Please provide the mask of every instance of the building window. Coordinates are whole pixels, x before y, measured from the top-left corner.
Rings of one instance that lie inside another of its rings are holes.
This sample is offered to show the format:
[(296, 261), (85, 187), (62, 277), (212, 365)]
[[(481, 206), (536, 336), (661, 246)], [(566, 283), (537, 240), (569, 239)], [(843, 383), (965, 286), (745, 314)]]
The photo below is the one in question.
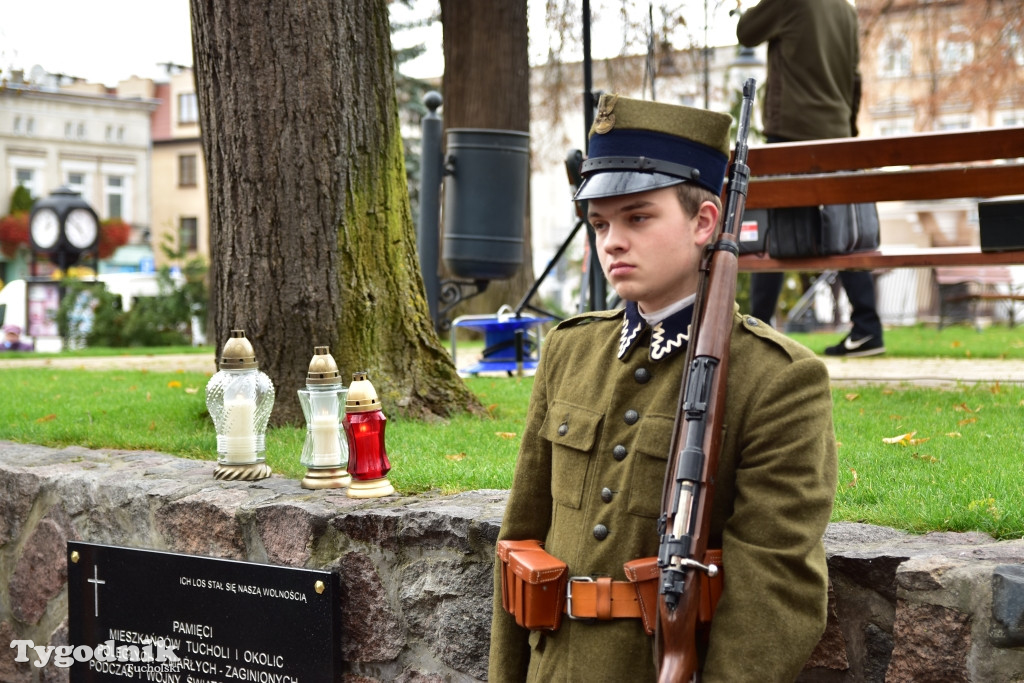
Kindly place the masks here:
[(22, 122), (21, 116), (15, 116), (13, 123), (13, 132), (16, 134), (21, 134)]
[(970, 128), (971, 122), (969, 116), (960, 116), (954, 117), (940, 119), (936, 126), (937, 130), (943, 131), (966, 130)]
[(15, 186), (24, 186), (33, 198), (38, 197), (38, 189), (36, 186), (36, 170), (28, 168), (15, 168), (14, 173)]
[(66, 122), (64, 132), (65, 138), (72, 138), (74, 134), (75, 127), (73, 122)]
[(195, 187), (197, 184), (197, 158), (195, 154), (184, 154), (178, 156), (179, 176), (179, 187)]
[(180, 219), (179, 236), (179, 249), (181, 254), (188, 252), (193, 252), (198, 250), (198, 222), (196, 217), (184, 217)]
[(26, 122), (26, 134), (30, 135), (34, 134), (35, 128), (35, 122), (33, 117), (29, 117)]
[(85, 124), (80, 122), (77, 126), (77, 138), (81, 140), (86, 138), (86, 128)]
[(909, 76), (911, 72), (911, 50), (909, 41), (904, 36), (892, 36), (883, 41), (880, 48), (879, 62), (880, 76), (885, 77), (902, 77)]
[(178, 95), (178, 124), (193, 124), (198, 123), (198, 110), (197, 97), (196, 93), (184, 93)]
[(120, 218), (123, 216), (124, 186), (124, 180), (122, 176), (111, 175), (107, 176), (105, 189), (107, 214), (107, 218)]
[(939, 42), (939, 53), (940, 67), (943, 72), (958, 72), (965, 66), (970, 64), (973, 59), (973, 45), (970, 40), (970, 36), (963, 27), (954, 27), (950, 33), (950, 37)]
[(84, 197), (86, 194), (85, 188), (86, 174), (79, 172), (68, 172), (66, 176), (66, 184), (68, 188), (78, 193)]

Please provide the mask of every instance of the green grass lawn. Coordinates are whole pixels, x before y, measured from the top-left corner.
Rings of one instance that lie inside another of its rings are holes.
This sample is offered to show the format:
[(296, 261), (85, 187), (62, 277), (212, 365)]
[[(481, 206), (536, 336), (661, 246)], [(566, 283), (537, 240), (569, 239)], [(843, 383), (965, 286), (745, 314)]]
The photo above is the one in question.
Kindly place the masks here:
[[(838, 387), (833, 390), (835, 431), (839, 442), (840, 477), (833, 519), (885, 525), (920, 532), (931, 530), (980, 530), (1001, 538), (1024, 537), (1024, 463), (1020, 457), (1024, 438), (1024, 385), (964, 385), (944, 389), (912, 387)], [(0, 439), (52, 446), (79, 445), (92, 448), (147, 449), (214, 461), (216, 436), (205, 406), (206, 373), (167, 373), (132, 370), (95, 371), (40, 368), (0, 368)], [(435, 489), (444, 492), (509, 487), (533, 379), (529, 378), (467, 378), (466, 382), (487, 409), (486, 416), (459, 415), (441, 423), (417, 422), (389, 414), (387, 446), (393, 469), (388, 478), (405, 494)], [(924, 356), (990, 358), (1024, 358), (1020, 331), (1001, 328), (977, 332), (966, 326), (937, 331), (921, 327), (887, 331), (888, 356), (931, 348)], [(287, 427), (267, 431), (267, 462), (278, 473), (298, 479), (306, 473), (299, 460), (306, 429)], [(842, 335), (794, 335), (812, 348), (824, 348)]]

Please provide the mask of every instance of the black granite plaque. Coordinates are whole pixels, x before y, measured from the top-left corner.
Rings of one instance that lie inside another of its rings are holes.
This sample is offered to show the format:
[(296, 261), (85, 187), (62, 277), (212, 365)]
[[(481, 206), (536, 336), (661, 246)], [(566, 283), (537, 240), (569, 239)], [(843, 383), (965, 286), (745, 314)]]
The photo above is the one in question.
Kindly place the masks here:
[[(69, 641), (77, 650), (70, 672), (71, 682), (172, 681), (183, 683), (253, 681), (264, 683), (326, 683), (340, 679), (340, 607), (337, 575), (329, 572), (77, 542), (68, 542)], [(76, 661), (91, 651), (94, 655), (86, 661)]]

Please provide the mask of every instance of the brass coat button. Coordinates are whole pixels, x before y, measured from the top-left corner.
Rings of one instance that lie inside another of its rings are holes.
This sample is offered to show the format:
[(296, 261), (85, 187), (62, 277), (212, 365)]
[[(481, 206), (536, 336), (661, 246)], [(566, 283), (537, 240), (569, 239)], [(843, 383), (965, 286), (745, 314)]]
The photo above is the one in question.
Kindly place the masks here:
[(613, 498), (613, 493), (610, 488), (604, 487), (601, 492), (601, 498), (604, 503), (610, 503)]
[(625, 459), (627, 455), (627, 449), (622, 445), (620, 444), (615, 446), (612, 451), (613, 455), (616, 461), (621, 461)]
[(639, 413), (635, 410), (630, 409), (625, 412), (624, 416), (624, 420), (627, 425), (633, 425), (638, 421), (639, 417)]
[(609, 530), (606, 526), (602, 524), (597, 524), (593, 530), (593, 534), (596, 539), (600, 541), (605, 540), (609, 534)]

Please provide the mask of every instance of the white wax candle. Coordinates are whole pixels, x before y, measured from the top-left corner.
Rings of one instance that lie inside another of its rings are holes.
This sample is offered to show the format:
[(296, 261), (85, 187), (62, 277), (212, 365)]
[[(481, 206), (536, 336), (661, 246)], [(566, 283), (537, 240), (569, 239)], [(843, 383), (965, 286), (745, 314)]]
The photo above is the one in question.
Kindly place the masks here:
[(340, 455), (340, 431), (338, 417), (329, 415), (323, 415), (314, 417), (311, 424), (311, 430), (313, 442), (314, 467), (341, 466)]
[(247, 397), (240, 396), (225, 401), (225, 410), (226, 462), (245, 463), (252, 462), (256, 457), (255, 419), (255, 401)]

